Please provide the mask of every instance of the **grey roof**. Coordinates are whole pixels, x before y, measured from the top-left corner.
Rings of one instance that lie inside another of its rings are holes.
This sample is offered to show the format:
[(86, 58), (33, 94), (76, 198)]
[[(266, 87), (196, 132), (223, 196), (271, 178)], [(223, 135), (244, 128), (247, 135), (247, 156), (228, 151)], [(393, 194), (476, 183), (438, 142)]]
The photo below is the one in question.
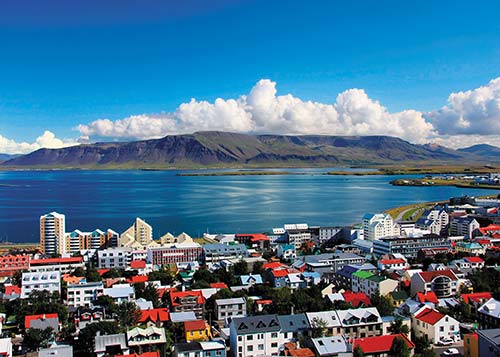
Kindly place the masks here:
[(51, 327), (56, 333), (59, 329), (59, 321), (57, 317), (52, 317), (54, 318), (40, 318), (35, 320), (31, 320), (30, 324), (30, 328), (38, 329), (43, 330), (49, 327)]
[(95, 340), (95, 352), (102, 352), (106, 350), (106, 346), (120, 345), (120, 346), (122, 350), (126, 348), (127, 348), (127, 342), (126, 335), (123, 333), (119, 334), (105, 335), (96, 335)]
[(333, 336), (331, 337), (325, 337), (312, 339), (313, 345), (319, 356), (330, 356), (345, 352), (350, 352), (350, 347), (346, 341), (343, 336)]
[(498, 347), (500, 346), (500, 327), (495, 329), (477, 330), (476, 332), (481, 336), (488, 340), (491, 343)]
[(189, 352), (202, 351), (201, 345), (197, 342), (191, 342), (189, 343), (179, 343), (175, 344), (175, 351), (178, 352)]
[(364, 258), (356, 254), (348, 252), (336, 252), (334, 253), (327, 253), (315, 255), (310, 255), (304, 256), (304, 261), (307, 263), (316, 263), (325, 261), (330, 260), (335, 260), (358, 259), (362, 259)]
[(204, 244), (203, 247), (206, 255), (210, 255), (214, 254), (219, 255), (230, 255), (237, 254), (248, 255), (248, 250), (244, 244), (230, 244), (214, 243), (212, 244)]
[(310, 328), (307, 317), (303, 312), (302, 314), (288, 315), (283, 315), (277, 316), (281, 327), (281, 331), (286, 333), (287, 332), (297, 332), (306, 329)]
[(263, 315), (261, 316), (254, 316), (234, 318), (231, 323), (235, 326), (236, 333), (240, 335), (256, 333), (261, 333), (275, 331), (280, 331), (280, 324), (277, 315)]
[(60, 357), (72, 357), (73, 355), (73, 347), (70, 345), (55, 345), (48, 348), (43, 348), (39, 350), (38, 357), (51, 357), (55, 356)]
[(217, 305), (221, 305), (238, 304), (245, 304), (245, 299), (242, 297), (238, 298), (220, 299), (215, 300), (215, 304)]
[(170, 315), (170, 320), (174, 323), (189, 321), (193, 321), (197, 319), (195, 314), (194, 311), (189, 311), (185, 312), (171, 312)]

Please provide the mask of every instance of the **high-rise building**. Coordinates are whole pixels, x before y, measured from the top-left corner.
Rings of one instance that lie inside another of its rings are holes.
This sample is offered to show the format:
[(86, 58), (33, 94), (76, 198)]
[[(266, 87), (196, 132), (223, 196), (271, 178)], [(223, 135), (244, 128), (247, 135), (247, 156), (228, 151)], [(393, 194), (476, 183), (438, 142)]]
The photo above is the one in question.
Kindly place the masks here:
[(135, 223), (124, 232), (120, 235), (120, 246), (132, 247), (137, 248), (149, 246), (154, 246), (158, 245), (153, 241), (152, 227), (141, 218), (137, 217)]
[(54, 212), (53, 212), (40, 216), (40, 243), (42, 252), (46, 254), (63, 254), (66, 252), (65, 235), (65, 215)]

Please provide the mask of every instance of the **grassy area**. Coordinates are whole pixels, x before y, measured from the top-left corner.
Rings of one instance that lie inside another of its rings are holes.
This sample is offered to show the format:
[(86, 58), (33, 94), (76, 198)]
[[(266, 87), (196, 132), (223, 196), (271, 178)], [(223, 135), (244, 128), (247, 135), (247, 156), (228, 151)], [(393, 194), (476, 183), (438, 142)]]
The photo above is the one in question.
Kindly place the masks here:
[[(426, 202), (424, 203), (420, 203), (403, 206), (392, 208), (384, 212), (390, 214), (393, 219), (397, 219), (400, 215), (402, 220), (414, 220), (419, 218), (425, 209), (433, 207), (436, 203), (443, 203), (441, 202)], [(413, 218), (411, 217), (416, 214)]]
[(39, 243), (0, 243), (0, 254), (2, 254), (9, 251), (10, 250), (17, 250), (15, 249), (22, 250), (32, 250), (39, 249), (40, 247)]

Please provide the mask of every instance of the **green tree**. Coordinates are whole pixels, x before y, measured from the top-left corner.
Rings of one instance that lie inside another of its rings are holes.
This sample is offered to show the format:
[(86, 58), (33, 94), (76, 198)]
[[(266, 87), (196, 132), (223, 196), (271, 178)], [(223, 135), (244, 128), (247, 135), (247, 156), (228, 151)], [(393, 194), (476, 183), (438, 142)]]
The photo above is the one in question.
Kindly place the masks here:
[(373, 294), (371, 297), (371, 301), (373, 306), (376, 307), (379, 312), (381, 316), (388, 316), (393, 314), (394, 308), (393, 304), (392, 304), (390, 299), (386, 297), (379, 294)]
[(263, 262), (262, 261), (258, 261), (254, 263), (253, 262), (252, 270), (252, 274), (259, 274), (259, 275), (264, 273), (263, 264)]
[(89, 282), (98, 282), (102, 280), (101, 277), (98, 272), (95, 268), (89, 268), (86, 272), (85, 276), (88, 283)]
[(122, 275), (122, 273), (118, 270), (114, 268), (111, 268), (110, 270), (105, 273), (104, 273), (102, 277), (106, 279), (113, 278), (120, 278)]
[(360, 346), (358, 345), (354, 348), (353, 353), (353, 357), (363, 357), (365, 356), (364, 352)]
[(98, 331), (103, 335), (118, 334), (120, 330), (116, 321), (100, 321), (102, 322), (93, 323), (86, 325), (86, 327), (81, 330), (78, 336), (78, 340), (76, 340), (75, 347), (77, 351), (85, 352), (89, 354), (93, 352), (94, 348), (95, 337)]
[(137, 306), (134, 302), (130, 302), (126, 301), (121, 303), (122, 304), (117, 305), (115, 313), (119, 324), (121, 328), (125, 331), (130, 327), (137, 325), (137, 324), (141, 317), (141, 313)]
[(115, 313), (116, 309), (116, 305), (112, 297), (107, 295), (102, 295), (98, 296), (94, 303), (94, 305), (103, 307), (107, 316), (111, 316)]
[(410, 331), (407, 325), (404, 324), (402, 319), (399, 317), (393, 321), (389, 327), (389, 331), (393, 334), (403, 334), (408, 335)]
[(147, 301), (151, 301), (154, 307), (156, 308), (160, 306), (159, 294), (158, 293), (157, 289), (151, 284), (147, 284), (144, 288), (141, 297), (147, 300)]
[(71, 272), (71, 276), (81, 277), (85, 277), (86, 274), (85, 269), (81, 268), (83, 267), (79, 267), (77, 268)]
[(388, 354), (389, 357), (409, 357), (410, 355), (410, 350), (406, 342), (403, 338), (398, 336), (399, 337), (394, 338), (394, 339)]
[(49, 343), (54, 339), (54, 331), (52, 327), (49, 327), (43, 330), (41, 329), (31, 328), (26, 331), (25, 337), (23, 341), (23, 345), (27, 347), (31, 351), (37, 351), (40, 347), (44, 348), (48, 347)]
[(312, 331), (312, 337), (315, 338), (320, 338), (325, 336), (327, 331), (327, 323), (324, 319), (316, 317), (314, 317), (312, 321), (313, 322)]
[(148, 276), (148, 280), (151, 281), (160, 281), (162, 285), (170, 285), (174, 283), (175, 281), (175, 275), (170, 271), (162, 267), (161, 270), (151, 272)]
[(237, 276), (246, 275), (249, 273), (248, 266), (247, 262), (243, 260), (240, 260), (233, 265), (232, 268), (233, 273)]

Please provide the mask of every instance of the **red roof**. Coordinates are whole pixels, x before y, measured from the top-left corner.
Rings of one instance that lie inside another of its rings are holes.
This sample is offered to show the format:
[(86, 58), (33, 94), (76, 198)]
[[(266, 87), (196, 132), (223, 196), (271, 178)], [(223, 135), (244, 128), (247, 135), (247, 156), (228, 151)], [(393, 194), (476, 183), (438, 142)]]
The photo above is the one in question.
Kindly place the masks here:
[(272, 273), (275, 278), (288, 276), (289, 273), (287, 269), (280, 269), (278, 270), (273, 270)]
[(479, 302), (482, 300), (488, 300), (492, 298), (492, 296), (491, 292), (477, 292), (479, 293), (462, 294), (461, 296), (465, 303), (469, 304), (472, 302), (470, 301)]
[(491, 243), (492, 242), (488, 239), (477, 239), (473, 240), (477, 243), (478, 243), (482, 245), (490, 245)]
[(32, 321), (37, 320), (47, 319), (51, 319), (55, 318), (58, 319), (58, 315), (57, 313), (54, 313), (50, 314), (45, 314), (33, 315), (29, 315), (25, 316), (25, 328), (28, 329), (29, 329)]
[(182, 298), (191, 296), (196, 297), (198, 298), (197, 303), (200, 304), (204, 304), (205, 300), (203, 296), (201, 291), (190, 291), (176, 292), (172, 291), (171, 293), (170, 291), (170, 297), (171, 303), (173, 306), (177, 306), (181, 305), (177, 300)]
[(290, 349), (285, 351), (285, 353), (287, 356), (298, 357), (315, 357), (315, 354), (311, 349), (307, 348), (301, 348), (297, 349)]
[(212, 288), (219, 289), (227, 289), (228, 287), (226, 283), (222, 282), (217, 282), (215, 283), (210, 283), (210, 287)]
[(259, 305), (269, 305), (273, 303), (273, 301), (271, 300), (260, 299), (255, 302)]
[(352, 306), (356, 308), (360, 306), (361, 304), (365, 306), (371, 306), (371, 301), (369, 297), (364, 293), (360, 292), (355, 293), (350, 291), (347, 291), (342, 294), (346, 302), (350, 303)]
[(170, 287), (172, 288), (157, 288), (158, 295), (160, 299), (161, 299), (166, 292), (174, 292), (178, 290), (174, 287)]
[(155, 308), (157, 309), (141, 310), (141, 317), (139, 321), (139, 322), (143, 323), (148, 321), (157, 322), (164, 322), (169, 321), (169, 312), (167, 308)]
[(482, 258), (475, 256), (471, 256), (473, 257), (465, 257), (464, 259), (469, 262), (472, 263), (484, 263), (484, 260)]
[(184, 327), (185, 331), (196, 331), (205, 330), (207, 327), (206, 321), (204, 320), (196, 320), (192, 321), (188, 321), (184, 322)]
[(160, 357), (160, 356), (159, 352), (145, 352), (141, 354), (132, 353), (134, 354), (121, 355), (117, 355), (114, 357)]
[(428, 308), (427, 307), (424, 309), (418, 314), (414, 317), (424, 322), (434, 325), (444, 317), (445, 315), (434, 309)]
[(406, 263), (405, 260), (401, 259), (384, 259), (380, 260), (380, 263), (384, 265), (402, 264)]
[(144, 283), (148, 281), (148, 276), (144, 275), (136, 275), (138, 276), (133, 276), (129, 279), (127, 279), (127, 282), (132, 283)]
[(133, 260), (132, 262), (131, 260), (130, 267), (133, 269), (144, 269), (146, 266), (146, 262), (143, 260)]
[(439, 302), (437, 297), (435, 293), (432, 291), (426, 293), (418, 292), (417, 295), (417, 299), (422, 303), (429, 302), (433, 303), (437, 303)]
[(492, 224), (485, 227), (479, 228), (479, 231), (483, 234), (487, 234), (489, 232), (500, 232), (500, 225), (494, 225)]
[(269, 241), (269, 238), (264, 234), (235, 234), (235, 238), (243, 238), (250, 237), (250, 239), (252, 242), (261, 241)]
[(97, 271), (98, 273), (101, 277), (106, 273), (110, 271), (110, 269), (98, 269)]
[(279, 262), (271, 262), (267, 263), (264, 263), (262, 267), (264, 270), (269, 269), (275, 269), (284, 267), (288, 267), (286, 265)]
[(20, 295), (21, 293), (21, 288), (17, 286), (13, 285), (9, 286), (5, 286), (5, 294), (7, 295), (11, 295), (15, 294)]
[(426, 283), (432, 282), (436, 277), (440, 276), (444, 276), (448, 277), (452, 280), (459, 280), (453, 271), (448, 269), (449, 270), (434, 271), (430, 271), (422, 272), (418, 273)]
[(362, 349), (365, 354), (370, 354), (385, 353), (389, 351), (393, 343), (394, 339), (398, 337), (402, 338), (410, 349), (412, 349), (416, 346), (403, 334), (396, 334), (394, 335), (386, 335), (354, 339), (353, 344), (353, 351), (358, 345)]
[(31, 260), (29, 265), (43, 265), (64, 264), (75, 264), (82, 263), (83, 261), (83, 257), (69, 257), (65, 258), (52, 258)]

